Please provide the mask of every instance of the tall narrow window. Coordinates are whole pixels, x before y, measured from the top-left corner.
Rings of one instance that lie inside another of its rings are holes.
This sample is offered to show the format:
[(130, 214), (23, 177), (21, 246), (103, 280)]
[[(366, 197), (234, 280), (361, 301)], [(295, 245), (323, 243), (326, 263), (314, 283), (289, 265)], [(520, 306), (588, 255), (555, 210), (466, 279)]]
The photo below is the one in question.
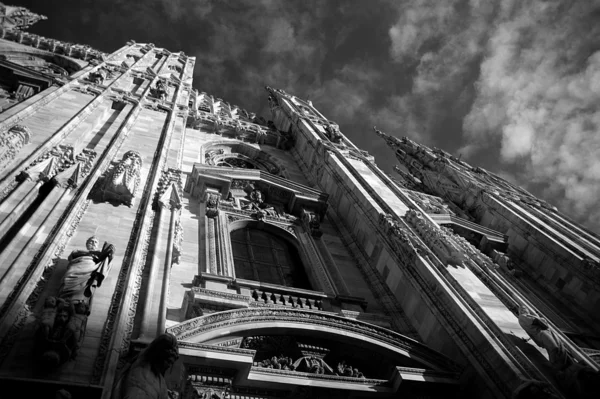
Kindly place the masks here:
[(235, 271), (238, 278), (298, 288), (311, 289), (310, 285), (296, 248), (285, 240), (269, 232), (250, 227), (236, 230), (231, 233), (231, 239), (233, 251)]

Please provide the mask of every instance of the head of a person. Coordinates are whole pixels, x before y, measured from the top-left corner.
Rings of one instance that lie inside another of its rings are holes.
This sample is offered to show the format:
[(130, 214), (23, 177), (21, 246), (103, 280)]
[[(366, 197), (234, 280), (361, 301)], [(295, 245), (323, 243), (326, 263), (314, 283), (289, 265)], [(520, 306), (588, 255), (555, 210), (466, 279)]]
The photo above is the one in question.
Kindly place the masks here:
[(153, 340), (145, 351), (143, 355), (146, 361), (150, 363), (154, 372), (164, 375), (169, 368), (176, 362), (179, 357), (177, 338), (171, 334), (166, 333), (159, 335), (154, 341)]
[(55, 318), (55, 324), (58, 326), (66, 325), (70, 318), (71, 314), (67, 307), (63, 307), (58, 310), (56, 315)]
[(93, 251), (97, 250), (99, 243), (99, 241), (96, 236), (91, 236), (93, 237), (89, 237), (86, 242), (86, 247), (88, 251)]

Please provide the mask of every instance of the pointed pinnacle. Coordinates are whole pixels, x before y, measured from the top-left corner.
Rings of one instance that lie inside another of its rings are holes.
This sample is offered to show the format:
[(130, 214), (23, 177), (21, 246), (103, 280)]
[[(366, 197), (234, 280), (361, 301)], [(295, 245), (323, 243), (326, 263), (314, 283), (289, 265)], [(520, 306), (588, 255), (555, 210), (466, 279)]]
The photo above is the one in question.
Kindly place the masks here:
[(53, 178), (57, 183), (58, 186), (63, 187), (69, 187), (76, 188), (80, 182), (81, 170), (81, 163), (77, 162), (65, 170), (59, 173)]
[(376, 134), (383, 139), (384, 139), (389, 147), (394, 148), (398, 147), (401, 143), (401, 142), (398, 138), (394, 137), (382, 132), (383, 131), (379, 130), (374, 126), (373, 125), (373, 129)]
[(181, 199), (177, 185), (173, 182), (169, 184), (169, 185), (164, 192), (158, 199), (158, 204), (164, 207), (177, 208), (181, 207)]
[(59, 162), (55, 156), (51, 156), (31, 167), (27, 170), (23, 172), (23, 177), (28, 178), (35, 181), (52, 177), (54, 174)]

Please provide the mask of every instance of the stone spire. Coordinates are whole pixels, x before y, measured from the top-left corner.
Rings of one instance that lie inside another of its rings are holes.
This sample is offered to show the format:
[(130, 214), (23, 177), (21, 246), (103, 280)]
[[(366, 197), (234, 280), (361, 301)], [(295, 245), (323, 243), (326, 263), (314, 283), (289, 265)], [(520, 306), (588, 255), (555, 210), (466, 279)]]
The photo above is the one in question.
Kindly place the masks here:
[(32, 12), (25, 7), (9, 6), (0, 3), (0, 27), (9, 30), (25, 30), (40, 20), (47, 20), (46, 16), (37, 14)]

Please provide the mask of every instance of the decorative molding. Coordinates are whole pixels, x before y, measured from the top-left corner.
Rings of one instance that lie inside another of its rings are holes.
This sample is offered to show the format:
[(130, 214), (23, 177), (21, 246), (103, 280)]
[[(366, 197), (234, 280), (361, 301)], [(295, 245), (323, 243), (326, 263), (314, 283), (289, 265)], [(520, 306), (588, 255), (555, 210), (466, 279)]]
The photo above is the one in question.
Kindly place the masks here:
[(400, 350), (409, 352), (415, 359), (431, 363), (439, 368), (459, 372), (461, 368), (451, 360), (424, 345), (395, 332), (373, 325), (335, 315), (322, 312), (282, 308), (248, 308), (231, 310), (217, 313), (192, 319), (171, 327), (166, 330), (175, 335), (179, 341), (184, 341), (189, 338), (196, 337), (207, 332), (232, 326), (246, 324), (250, 325), (262, 322), (287, 322), (313, 325), (317, 327), (322, 326), (342, 331), (351, 331), (364, 336), (387, 344)]

